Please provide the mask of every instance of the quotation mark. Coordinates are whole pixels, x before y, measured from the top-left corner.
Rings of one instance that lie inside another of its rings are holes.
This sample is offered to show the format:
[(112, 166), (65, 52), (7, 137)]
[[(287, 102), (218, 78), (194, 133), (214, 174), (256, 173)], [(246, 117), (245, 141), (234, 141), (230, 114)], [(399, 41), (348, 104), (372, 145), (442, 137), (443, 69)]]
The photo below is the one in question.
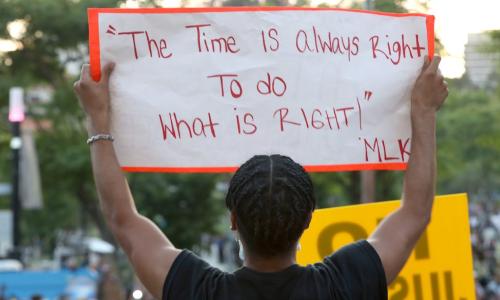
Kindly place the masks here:
[(364, 98), (365, 100), (370, 101), (370, 99), (373, 93), (370, 91), (365, 91)]
[(107, 31), (105, 32), (112, 35), (116, 35), (116, 29), (111, 25), (109, 25)]

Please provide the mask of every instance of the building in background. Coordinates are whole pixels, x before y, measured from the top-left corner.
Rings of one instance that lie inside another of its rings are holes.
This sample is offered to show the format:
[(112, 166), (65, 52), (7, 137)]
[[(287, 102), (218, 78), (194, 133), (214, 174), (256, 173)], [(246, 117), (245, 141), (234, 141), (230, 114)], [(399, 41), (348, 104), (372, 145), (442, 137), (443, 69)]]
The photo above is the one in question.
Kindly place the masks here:
[(489, 43), (491, 43), (491, 39), (488, 32), (482, 32), (480, 33), (473, 33), (468, 35), (468, 42), (465, 47), (465, 59), (466, 73), (468, 77), (475, 86), (482, 88), (490, 87), (495, 85), (495, 80), (493, 80), (496, 75), (499, 68), (500, 60), (500, 55), (498, 53), (488, 53), (487, 48)]

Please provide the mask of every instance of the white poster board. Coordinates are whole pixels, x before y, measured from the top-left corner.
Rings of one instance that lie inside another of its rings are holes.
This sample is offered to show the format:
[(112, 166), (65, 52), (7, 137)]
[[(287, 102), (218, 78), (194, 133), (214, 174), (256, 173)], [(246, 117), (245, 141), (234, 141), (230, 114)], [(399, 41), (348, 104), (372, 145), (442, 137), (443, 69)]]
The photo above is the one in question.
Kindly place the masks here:
[(115, 147), (121, 167), (129, 171), (199, 172), (232, 171), (255, 154), (286, 154), (311, 171), (382, 169), (404, 169), (409, 157), (411, 132), (410, 125), (410, 92), (426, 55), (433, 55), (434, 48), (433, 17), (421, 14), (392, 14), (332, 9), (268, 8), (133, 9), (89, 9), (91, 71), (94, 79), (99, 80), (101, 66), (110, 61), (117, 63), (110, 82), (112, 102), (112, 133), (115, 138)]

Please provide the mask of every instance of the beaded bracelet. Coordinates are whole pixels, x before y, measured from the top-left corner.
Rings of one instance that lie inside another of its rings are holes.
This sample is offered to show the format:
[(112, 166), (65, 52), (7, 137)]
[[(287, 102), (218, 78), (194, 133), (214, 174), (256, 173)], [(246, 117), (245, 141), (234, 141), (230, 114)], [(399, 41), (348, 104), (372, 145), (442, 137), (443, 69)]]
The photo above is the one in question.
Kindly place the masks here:
[(111, 134), (96, 134), (87, 139), (86, 143), (90, 145), (96, 141), (103, 140), (111, 141), (111, 142), (115, 140)]

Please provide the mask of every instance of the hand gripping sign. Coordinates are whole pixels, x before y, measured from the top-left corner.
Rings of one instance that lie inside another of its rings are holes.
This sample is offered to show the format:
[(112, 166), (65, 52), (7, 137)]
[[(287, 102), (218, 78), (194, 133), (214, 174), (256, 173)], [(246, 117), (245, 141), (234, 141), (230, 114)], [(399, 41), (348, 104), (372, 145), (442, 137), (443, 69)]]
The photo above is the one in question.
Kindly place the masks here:
[(311, 171), (383, 169), (404, 169), (410, 154), (410, 94), (426, 55), (432, 56), (434, 51), (433, 17), (422, 14), (399, 14), (333, 9), (258, 7), (252, 8), (142, 9), (89, 9), (89, 20), (91, 73), (94, 79), (99, 81), (101, 65), (110, 61), (117, 63), (111, 79), (112, 127), (117, 155), (121, 166), (127, 171), (202, 172), (232, 171), (253, 155), (278, 153), (290, 156)]
[[(389, 299), (421, 300), (425, 299), (466, 300), (475, 300), (471, 244), (468, 217), (467, 194), (436, 196), (431, 223), (423, 234), (400, 274), (389, 287)], [(356, 240), (365, 239), (370, 235), (383, 218), (400, 206), (399, 200), (377, 203), (316, 210), (309, 227), (304, 233), (300, 241), (301, 250), (297, 252), (297, 262), (304, 265), (318, 262), (344, 245)]]

